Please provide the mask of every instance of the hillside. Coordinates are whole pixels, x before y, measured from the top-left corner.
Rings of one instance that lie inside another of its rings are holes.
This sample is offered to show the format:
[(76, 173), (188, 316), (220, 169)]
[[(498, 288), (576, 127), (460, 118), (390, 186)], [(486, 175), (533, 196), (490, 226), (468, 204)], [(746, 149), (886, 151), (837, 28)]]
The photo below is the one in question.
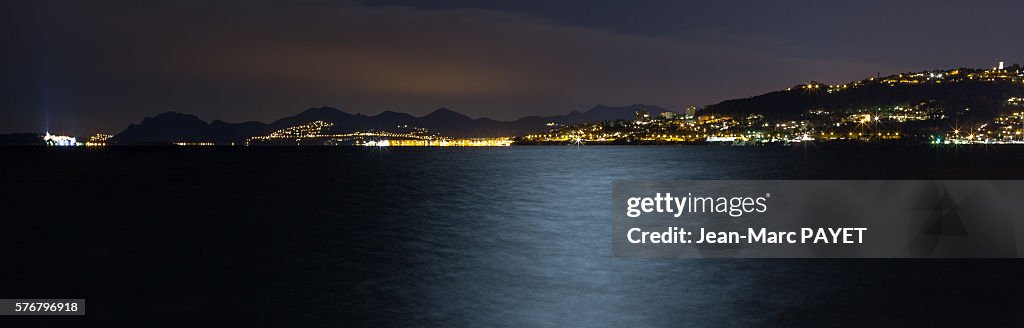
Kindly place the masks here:
[(908, 73), (884, 77), (867, 79), (840, 85), (829, 86), (813, 82), (749, 98), (729, 100), (707, 106), (701, 113), (738, 116), (752, 114), (762, 114), (772, 119), (797, 119), (806, 116), (808, 111), (819, 110), (836, 113), (848, 113), (879, 108), (926, 106), (963, 119), (985, 120), (1015, 109), (1014, 105), (1007, 103), (1008, 99), (1024, 96), (1024, 73), (1018, 65), (1002, 70), (994, 69), (990, 70), (962, 69)]

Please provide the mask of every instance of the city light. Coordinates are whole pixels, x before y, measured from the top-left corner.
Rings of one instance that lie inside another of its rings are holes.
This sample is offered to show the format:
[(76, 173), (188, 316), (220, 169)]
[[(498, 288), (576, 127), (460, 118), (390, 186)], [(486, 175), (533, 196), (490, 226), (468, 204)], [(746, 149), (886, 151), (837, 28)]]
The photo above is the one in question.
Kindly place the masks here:
[(109, 134), (105, 134), (99, 133), (101, 134), (96, 134), (92, 136), (86, 141), (85, 146), (95, 147), (98, 146), (106, 146), (109, 139), (111, 139), (113, 136)]
[(174, 144), (178, 146), (185, 146), (189, 147), (202, 146), (215, 146), (215, 143), (211, 142), (175, 142)]
[(366, 141), (360, 145), (371, 147), (505, 147), (509, 146), (514, 142), (509, 138), (462, 138), (460, 139), (431, 139), (427, 140), (421, 139), (387, 139)]
[(276, 144), (293, 145), (349, 145), (375, 147), (498, 147), (511, 145), (513, 141), (511, 137), (488, 138), (453, 138), (432, 134), (428, 129), (404, 125), (396, 126), (393, 131), (361, 131), (342, 133), (331, 133), (333, 126), (332, 122), (315, 121), (275, 131), (268, 135), (252, 137), (247, 140), (248, 145), (272, 145)]

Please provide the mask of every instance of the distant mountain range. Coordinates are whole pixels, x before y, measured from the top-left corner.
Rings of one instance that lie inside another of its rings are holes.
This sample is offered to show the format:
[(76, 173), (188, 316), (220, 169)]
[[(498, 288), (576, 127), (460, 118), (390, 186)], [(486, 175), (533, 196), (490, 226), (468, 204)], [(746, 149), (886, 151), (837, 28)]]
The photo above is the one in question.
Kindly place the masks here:
[(441, 108), (421, 117), (390, 111), (371, 116), (360, 114), (351, 114), (332, 107), (311, 108), (297, 115), (280, 119), (270, 123), (255, 122), (229, 123), (218, 120), (209, 123), (194, 115), (169, 112), (146, 118), (139, 124), (132, 124), (124, 131), (115, 135), (110, 141), (116, 144), (137, 144), (179, 142), (205, 142), (226, 143), (243, 141), (249, 137), (265, 135), (278, 130), (314, 121), (321, 121), (333, 123), (330, 133), (343, 133), (372, 130), (385, 131), (404, 125), (426, 128), (432, 132), (451, 137), (479, 137), (514, 136), (549, 130), (548, 123), (571, 124), (583, 122), (603, 121), (623, 119), (632, 120), (640, 109), (656, 115), (667, 110), (657, 106), (637, 104), (623, 107), (597, 106), (585, 112), (574, 111), (562, 116), (530, 116), (511, 121), (500, 121), (487, 118), (474, 119), (446, 108)]

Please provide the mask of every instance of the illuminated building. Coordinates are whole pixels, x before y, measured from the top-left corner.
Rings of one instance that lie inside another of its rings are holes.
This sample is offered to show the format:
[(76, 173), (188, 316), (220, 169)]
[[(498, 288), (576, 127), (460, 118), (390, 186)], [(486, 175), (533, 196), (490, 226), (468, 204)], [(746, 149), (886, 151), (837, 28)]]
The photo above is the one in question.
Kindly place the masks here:
[(79, 143), (75, 137), (55, 135), (51, 135), (48, 131), (43, 139), (47, 146), (79, 146), (83, 144)]

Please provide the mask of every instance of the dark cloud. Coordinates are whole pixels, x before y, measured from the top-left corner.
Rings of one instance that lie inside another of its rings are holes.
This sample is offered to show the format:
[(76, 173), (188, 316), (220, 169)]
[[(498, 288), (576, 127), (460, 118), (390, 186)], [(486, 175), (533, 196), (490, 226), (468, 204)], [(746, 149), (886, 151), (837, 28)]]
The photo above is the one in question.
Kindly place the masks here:
[[(573, 13), (531, 2), (488, 2), (483, 10), (453, 2), (424, 7), (411, 4), (308, 1), (177, 1), (144, 3), (113, 1), (29, 1), (3, 4), (13, 26), (1, 35), (9, 50), (0, 59), (9, 64), (1, 78), (0, 131), (60, 129), (78, 133), (118, 130), (142, 117), (170, 110), (195, 113), (207, 119), (268, 121), (313, 106), (332, 105), (354, 112), (373, 113), (389, 110), (423, 114), (443, 105), (474, 116), (508, 119), (535, 114), (558, 114), (599, 104), (649, 103), (674, 108), (752, 95), (812, 79), (828, 82), (852, 80), (872, 73), (971, 63), (994, 56), (960, 49), (937, 53), (929, 40), (933, 32), (950, 34), (951, 16), (925, 17), (945, 22), (900, 28), (902, 14), (920, 23), (914, 11), (882, 15), (891, 29), (905, 32), (860, 34), (858, 30), (877, 31), (880, 18), (871, 18), (869, 7), (835, 7), (827, 17), (801, 15), (754, 2), (726, 10), (705, 5), (693, 7), (634, 5), (635, 12), (606, 12), (600, 7)], [(991, 52), (1014, 49), (999, 40), (988, 40), (976, 31), (974, 39), (961, 39), (961, 44)], [(911, 64), (908, 52), (916, 53), (921, 63)], [(792, 22), (804, 17), (805, 25)]]

